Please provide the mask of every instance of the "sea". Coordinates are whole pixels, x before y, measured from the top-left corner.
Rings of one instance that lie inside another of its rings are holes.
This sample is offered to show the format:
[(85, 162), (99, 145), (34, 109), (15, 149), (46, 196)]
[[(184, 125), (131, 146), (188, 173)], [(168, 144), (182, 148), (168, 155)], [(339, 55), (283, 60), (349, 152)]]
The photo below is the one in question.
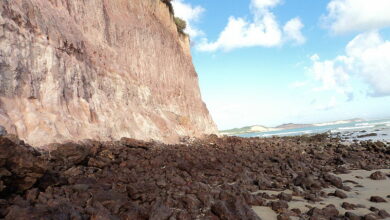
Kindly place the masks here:
[(340, 137), (344, 141), (368, 140), (377, 141), (390, 142), (390, 119), (382, 119), (380, 120), (375, 120), (356, 122), (352, 122), (340, 124), (335, 123), (319, 126), (313, 126), (301, 128), (281, 130), (277, 131), (259, 132), (249, 133), (238, 135), (244, 137), (261, 137), (284, 136), (288, 136), (309, 135), (321, 133), (329, 133), (335, 137)]

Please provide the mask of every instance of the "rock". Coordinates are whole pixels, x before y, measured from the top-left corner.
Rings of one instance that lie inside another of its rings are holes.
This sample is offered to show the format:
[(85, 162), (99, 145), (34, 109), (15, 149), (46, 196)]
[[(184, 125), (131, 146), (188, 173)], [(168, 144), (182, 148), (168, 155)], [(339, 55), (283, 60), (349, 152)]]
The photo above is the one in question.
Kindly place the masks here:
[(300, 214), (302, 213), (300, 209), (296, 208), (294, 208), (290, 210), (292, 211), (298, 215), (302, 215)]
[(160, 201), (158, 201), (153, 207), (151, 211), (150, 218), (148, 219), (153, 220), (167, 219), (172, 215), (173, 211)]
[(318, 180), (316, 180), (313, 176), (309, 176), (311, 175), (305, 177), (300, 175), (294, 179), (294, 183), (295, 185), (303, 187), (305, 189), (318, 189), (322, 186), (321, 185)]
[(289, 209), (287, 208), (289, 207), (287, 202), (283, 200), (278, 200), (280, 201), (274, 201), (270, 203), (270, 205), (272, 209), (273, 210), (277, 212), (281, 212), (285, 209)]
[(365, 220), (375, 220), (379, 219), (379, 216), (375, 215), (377, 214), (370, 213), (368, 214), (367, 214), (362, 218)]
[(282, 200), (289, 202), (292, 200), (292, 195), (291, 195), (283, 192), (279, 194), (278, 197), (281, 201)]
[(65, 163), (66, 166), (78, 165), (79, 164), (85, 160), (89, 153), (89, 149), (86, 148), (78, 144), (72, 143), (67, 143), (62, 145), (56, 144), (51, 145), (50, 148), (52, 149), (51, 154), (51, 156), (55, 157), (56, 159), (61, 160)]
[(371, 196), (370, 199), (371, 202), (380, 203), (386, 203), (387, 201), (383, 198), (379, 196)]
[(195, 195), (191, 194), (187, 194), (183, 199), (183, 200), (185, 204), (186, 209), (189, 210), (195, 210), (200, 208), (201, 207), (201, 203), (197, 198)]
[(370, 211), (375, 212), (379, 211), (379, 209), (375, 207), (370, 207), (369, 209)]
[(130, 138), (127, 138), (123, 137), (122, 139), (121, 137), (120, 143), (127, 147), (132, 148), (140, 148), (145, 150), (149, 150), (151, 143), (146, 142)]
[(255, 214), (251, 208), (243, 204), (242, 201), (236, 200), (238, 201), (217, 201), (211, 208), (211, 210), (219, 219), (224, 220), (247, 219), (252, 220), (260, 220), (260, 218)]
[(6, 128), (0, 125), (0, 136), (3, 136), (7, 135), (7, 130), (5, 129)]
[(384, 180), (386, 179), (386, 175), (382, 172), (381, 171), (377, 171), (373, 173), (370, 175), (370, 177), (371, 179), (376, 180)]
[(357, 138), (364, 138), (369, 137), (373, 137), (379, 135), (376, 133), (368, 133), (370, 134), (358, 135)]
[(340, 190), (336, 190), (333, 194), (330, 195), (333, 195), (339, 198), (344, 199), (348, 197), (344, 192)]
[(385, 210), (380, 210), (379, 209), (378, 214), (381, 218), (389, 218), (390, 216), (390, 214)]
[(277, 220), (290, 220), (291, 219), (288, 215), (284, 214), (281, 214), (277, 216)]
[(349, 220), (360, 220), (363, 219), (359, 216), (351, 212), (345, 212), (344, 216)]
[(346, 202), (343, 202), (341, 206), (343, 208), (347, 210), (353, 210), (357, 208), (357, 205)]
[(46, 171), (47, 167), (47, 162), (39, 157), (39, 153), (29, 146), (16, 144), (7, 138), (0, 137), (0, 163), (2, 186), (0, 187), (2, 190), (6, 190), (10, 193), (18, 191), (22, 192), (32, 187), (36, 183), (39, 178), (43, 176)]
[(328, 205), (322, 209), (322, 215), (326, 216), (327, 217), (335, 217), (339, 215), (339, 212), (334, 205), (330, 204), (332, 205)]
[[(349, 169), (360, 169), (361, 161), (365, 161), (365, 165), (377, 169), (389, 163), (386, 152), (367, 150), (372, 148), (366, 143), (355, 143), (351, 146), (345, 146), (331, 142), (320, 143), (304, 137), (272, 138), (266, 139), (259, 138), (213, 137), (212, 141), (195, 139), (191, 144), (168, 145), (156, 142), (150, 143), (148, 150), (118, 141), (96, 142), (89, 141), (71, 146), (64, 144), (68, 149), (59, 149), (62, 144), (56, 146), (54, 155), (45, 150), (38, 151), (18, 140), (11, 140), (0, 137), (0, 197), (0, 218), (57, 219), (201, 219), (213, 220), (224, 219), (260, 219), (253, 211), (251, 206), (268, 206), (277, 211), (280, 219), (296, 218), (309, 219), (353, 219), (352, 215), (347, 214), (342, 217), (334, 205), (329, 205), (321, 209), (310, 207), (309, 213), (303, 213), (298, 209), (288, 210), (288, 201), (292, 201), (292, 195), (302, 197), (312, 201), (318, 201), (327, 196), (323, 188), (328, 187), (333, 182), (338, 185), (336, 178), (324, 176), (324, 172), (330, 172), (338, 166), (334, 159), (339, 157), (341, 151)], [(269, 183), (269, 189), (280, 192), (279, 194), (264, 193), (255, 193), (260, 188), (258, 179)], [(326, 157), (316, 157), (311, 149), (325, 145), (321, 150)], [(363, 206), (345, 202), (341, 206), (346, 209), (358, 208)], [(371, 207), (372, 214), (381, 218), (387, 214)], [(284, 193), (285, 190), (293, 190), (293, 195)], [(34, 177), (33, 181), (25, 181), (25, 177)]]
[(341, 178), (327, 173), (328, 174), (324, 174), (323, 177), (325, 181), (329, 182), (334, 186), (341, 189), (343, 186), (342, 180)]

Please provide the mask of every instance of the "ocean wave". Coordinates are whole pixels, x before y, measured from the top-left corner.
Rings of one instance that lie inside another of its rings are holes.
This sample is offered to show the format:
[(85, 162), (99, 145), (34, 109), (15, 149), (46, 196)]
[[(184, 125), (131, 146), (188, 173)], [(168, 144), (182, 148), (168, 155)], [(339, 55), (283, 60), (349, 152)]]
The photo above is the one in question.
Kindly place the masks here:
[(373, 125), (368, 125), (366, 126), (361, 126), (347, 127), (343, 127), (337, 129), (339, 130), (355, 130), (359, 129), (372, 128), (375, 126)]
[(366, 126), (370, 124), (371, 123), (359, 123), (357, 124), (354, 125), (358, 127), (362, 126)]
[(362, 126), (375, 125), (385, 125), (390, 123), (390, 121), (385, 121), (383, 122), (374, 122), (360, 123), (354, 125), (358, 127)]
[(281, 136), (289, 136), (303, 134), (310, 134), (316, 132), (313, 130), (308, 130), (306, 131), (297, 131), (285, 132), (279, 133), (267, 134), (263, 134), (257, 136), (259, 137), (264, 137)]

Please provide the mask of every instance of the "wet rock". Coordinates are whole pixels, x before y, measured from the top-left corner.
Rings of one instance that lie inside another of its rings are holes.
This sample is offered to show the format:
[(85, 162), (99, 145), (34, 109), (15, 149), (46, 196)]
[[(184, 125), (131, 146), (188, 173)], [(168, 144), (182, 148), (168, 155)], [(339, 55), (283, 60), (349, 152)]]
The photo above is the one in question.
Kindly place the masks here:
[(375, 171), (377, 172), (372, 173), (369, 177), (374, 180), (384, 180), (386, 179), (386, 175), (384, 173), (380, 171)]
[(370, 199), (371, 202), (380, 203), (386, 203), (387, 201), (383, 198), (379, 196), (371, 196)]
[(373, 137), (379, 135), (376, 133), (368, 133), (370, 134), (358, 135), (357, 138), (364, 138), (369, 137)]

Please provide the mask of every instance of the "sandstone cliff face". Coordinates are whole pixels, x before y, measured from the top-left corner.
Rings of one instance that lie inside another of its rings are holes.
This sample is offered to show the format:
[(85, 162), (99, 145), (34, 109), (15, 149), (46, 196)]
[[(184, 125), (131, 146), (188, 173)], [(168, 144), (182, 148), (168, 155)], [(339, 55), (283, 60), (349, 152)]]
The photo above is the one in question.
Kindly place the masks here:
[(0, 6), (0, 123), (10, 133), (14, 133), (31, 144), (38, 146), (54, 142), (75, 141), (83, 139), (109, 140), (124, 137), (143, 139), (153, 139), (169, 142), (177, 141), (179, 136), (199, 136), (203, 134), (218, 132), (200, 95), (197, 75), (193, 67), (188, 38), (178, 33), (172, 17), (167, 6), (159, 0), (96, 0), (92, 1), (56, 0), (1, 0)]

